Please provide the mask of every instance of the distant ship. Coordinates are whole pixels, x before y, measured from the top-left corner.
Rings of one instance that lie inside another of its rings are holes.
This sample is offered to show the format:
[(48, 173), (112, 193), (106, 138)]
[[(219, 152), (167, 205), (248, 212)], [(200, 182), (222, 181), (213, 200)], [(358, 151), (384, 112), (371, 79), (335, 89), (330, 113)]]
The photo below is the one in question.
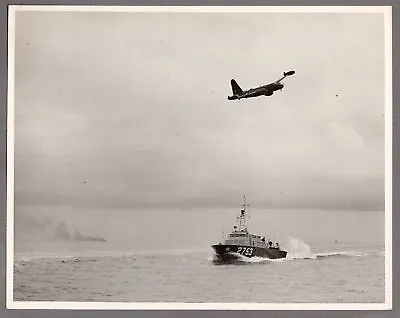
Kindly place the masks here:
[(57, 240), (64, 241), (75, 241), (96, 242), (106, 242), (106, 239), (100, 237), (96, 237), (84, 236), (77, 230), (76, 229), (73, 235), (71, 235), (64, 221), (62, 221), (57, 227), (54, 234), (54, 238)]
[(269, 239), (267, 243), (265, 237), (249, 233), (247, 225), (249, 220), (249, 218), (246, 213), (246, 207), (248, 207), (245, 196), (242, 197), (244, 201), (239, 216), (237, 216), (237, 224), (227, 238), (222, 243), (211, 245), (215, 252), (217, 261), (226, 261), (237, 260), (242, 256), (250, 258), (253, 257), (260, 257), (272, 259), (286, 258), (287, 251), (281, 250), (278, 242), (274, 245)]
[(105, 242), (107, 241), (103, 238), (99, 237), (94, 237), (84, 236), (82, 235), (76, 230), (72, 238), (75, 241), (79, 241), (96, 242)]

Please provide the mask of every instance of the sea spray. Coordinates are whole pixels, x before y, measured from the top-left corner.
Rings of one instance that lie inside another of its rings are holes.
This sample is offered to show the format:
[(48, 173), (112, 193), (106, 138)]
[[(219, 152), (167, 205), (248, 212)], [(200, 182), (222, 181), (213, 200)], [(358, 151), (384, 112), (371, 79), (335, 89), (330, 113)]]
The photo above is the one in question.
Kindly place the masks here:
[(289, 253), (287, 255), (287, 259), (315, 259), (316, 257), (317, 256), (312, 253), (310, 246), (300, 239), (289, 237), (288, 239), (289, 243), (285, 246), (285, 250)]

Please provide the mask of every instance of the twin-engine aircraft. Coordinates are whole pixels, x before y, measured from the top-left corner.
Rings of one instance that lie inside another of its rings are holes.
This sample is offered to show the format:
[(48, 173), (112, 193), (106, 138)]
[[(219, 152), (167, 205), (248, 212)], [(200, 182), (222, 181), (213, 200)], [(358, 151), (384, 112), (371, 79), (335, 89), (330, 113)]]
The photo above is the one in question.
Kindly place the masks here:
[(243, 98), (248, 98), (260, 96), (264, 95), (267, 96), (271, 96), (275, 91), (280, 90), (285, 86), (280, 82), (287, 77), (295, 74), (295, 71), (287, 71), (289, 72), (284, 72), (282, 77), (276, 81), (272, 83), (255, 88), (252, 88), (248, 90), (243, 91), (234, 79), (231, 80), (231, 83), (233, 95), (232, 96), (228, 96), (228, 100), (239, 100)]

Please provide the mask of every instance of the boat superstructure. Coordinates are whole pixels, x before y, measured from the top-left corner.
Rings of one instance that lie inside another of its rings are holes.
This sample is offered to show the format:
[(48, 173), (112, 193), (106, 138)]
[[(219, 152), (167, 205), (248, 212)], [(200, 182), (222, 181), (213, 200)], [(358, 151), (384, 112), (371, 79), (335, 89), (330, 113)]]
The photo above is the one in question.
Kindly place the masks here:
[(237, 225), (234, 226), (232, 231), (224, 241), (223, 243), (215, 244), (212, 247), (216, 254), (217, 259), (225, 261), (237, 259), (241, 256), (250, 257), (261, 257), (273, 259), (285, 258), (288, 252), (281, 250), (278, 243), (273, 244), (270, 240), (266, 241), (266, 238), (262, 236), (253, 234), (248, 231), (248, 225), (250, 217), (246, 209), (250, 205), (246, 204), (246, 197), (243, 195), (243, 203), (241, 207), (240, 213), (237, 217)]

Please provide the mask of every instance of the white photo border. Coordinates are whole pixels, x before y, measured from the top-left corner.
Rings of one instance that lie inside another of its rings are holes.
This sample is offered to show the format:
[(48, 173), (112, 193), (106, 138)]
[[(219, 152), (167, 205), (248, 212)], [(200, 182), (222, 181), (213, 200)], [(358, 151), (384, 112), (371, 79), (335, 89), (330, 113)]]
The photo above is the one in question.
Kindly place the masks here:
[[(8, 12), (8, 79), (7, 102), (7, 201), (6, 288), (6, 305), (8, 309), (48, 309), (111, 310), (388, 310), (392, 309), (392, 281), (393, 277), (392, 268), (392, 140), (393, 127), (392, 120), (393, 100), (392, 91), (392, 6), (386, 6), (99, 6), (41, 5), (10, 5)], [(204, 303), (130, 302), (101, 302), (13, 301), (14, 235), (14, 94), (14, 74), (15, 66), (14, 62), (15, 48), (15, 13), (21, 11), (50, 11), (57, 12), (61, 11), (78, 12), (155, 12), (210, 13), (340, 13), (380, 13), (384, 14), (385, 48), (385, 191), (385, 303), (357, 303), (271, 303)]]

